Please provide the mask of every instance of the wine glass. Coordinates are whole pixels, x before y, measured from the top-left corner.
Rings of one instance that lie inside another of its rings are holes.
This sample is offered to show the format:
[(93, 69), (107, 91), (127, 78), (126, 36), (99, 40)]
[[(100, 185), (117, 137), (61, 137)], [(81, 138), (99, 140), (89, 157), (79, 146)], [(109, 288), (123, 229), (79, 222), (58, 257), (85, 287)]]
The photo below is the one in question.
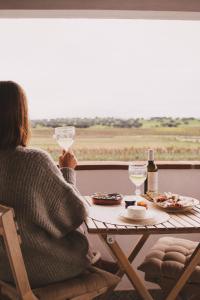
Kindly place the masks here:
[(67, 151), (69, 150), (69, 149), (72, 145), (74, 141), (75, 131), (75, 127), (73, 126), (67, 126), (65, 127), (59, 127), (55, 128), (55, 133), (53, 137), (55, 138), (57, 142), (60, 146), (63, 149)]
[(146, 164), (142, 164), (130, 163), (128, 171), (129, 171), (129, 179), (133, 182), (136, 187), (135, 191), (135, 195), (138, 196), (141, 194), (140, 186), (141, 188), (141, 186), (144, 182), (147, 177), (147, 166)]

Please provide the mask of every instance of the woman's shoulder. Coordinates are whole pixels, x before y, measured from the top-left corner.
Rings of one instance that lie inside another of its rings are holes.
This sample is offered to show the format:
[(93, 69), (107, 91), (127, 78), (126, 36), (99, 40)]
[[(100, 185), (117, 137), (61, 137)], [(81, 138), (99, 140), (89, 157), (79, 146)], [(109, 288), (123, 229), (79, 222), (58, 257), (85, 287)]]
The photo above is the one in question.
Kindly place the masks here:
[(50, 156), (48, 152), (42, 149), (38, 148), (29, 147), (17, 146), (16, 148), (16, 152), (17, 152), (25, 156), (36, 157), (40, 157), (44, 158), (45, 157), (49, 158)]
[(49, 153), (41, 149), (37, 148), (30, 147), (26, 147), (18, 146), (16, 149), (16, 154), (20, 157), (26, 161), (29, 161), (33, 163), (38, 163), (42, 165), (48, 164), (54, 164), (54, 163)]

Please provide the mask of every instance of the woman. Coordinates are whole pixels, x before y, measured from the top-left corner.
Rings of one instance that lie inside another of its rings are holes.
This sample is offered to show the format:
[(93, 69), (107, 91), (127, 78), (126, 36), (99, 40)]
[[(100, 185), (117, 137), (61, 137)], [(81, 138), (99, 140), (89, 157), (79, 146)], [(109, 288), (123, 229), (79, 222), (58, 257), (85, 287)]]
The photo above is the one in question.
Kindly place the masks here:
[[(90, 260), (88, 254), (88, 241), (79, 228), (86, 215), (83, 199), (75, 187), (75, 176), (74, 169), (77, 163), (75, 156), (70, 152), (64, 152), (59, 159), (60, 170), (48, 154), (44, 151), (27, 148), (29, 133), (27, 100), (23, 89), (16, 83), (9, 81), (2, 81), (0, 84), (0, 203), (7, 206), (14, 208), (15, 213), (22, 240), (22, 251), (29, 279), (32, 287), (36, 287), (64, 280), (76, 276), (85, 270), (90, 264)], [(0, 245), (0, 279), (13, 283), (13, 280), (4, 251), (3, 245)]]

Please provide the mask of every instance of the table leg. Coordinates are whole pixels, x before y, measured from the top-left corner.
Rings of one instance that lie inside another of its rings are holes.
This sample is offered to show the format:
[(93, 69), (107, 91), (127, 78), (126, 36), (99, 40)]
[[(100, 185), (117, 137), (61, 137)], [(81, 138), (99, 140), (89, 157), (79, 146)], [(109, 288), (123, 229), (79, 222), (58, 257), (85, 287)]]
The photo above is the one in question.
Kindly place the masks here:
[(143, 246), (147, 240), (149, 236), (149, 234), (144, 234), (139, 240), (138, 242), (131, 253), (128, 259), (129, 259), (130, 262), (132, 262), (140, 251)]
[(183, 271), (178, 280), (172, 289), (168, 294), (165, 300), (175, 300), (177, 296), (181, 290), (184, 286), (187, 281), (197, 265), (200, 261), (200, 242), (197, 247), (191, 257), (187, 264), (184, 268)]
[(121, 266), (122, 266), (125, 273), (129, 279), (132, 284), (135, 288), (139, 295), (145, 300), (153, 300), (153, 299), (149, 292), (146, 288), (142, 281), (137, 274), (137, 273), (133, 268), (130, 263), (128, 258), (126, 256), (123, 251), (118, 244), (115, 239), (110, 243), (109, 241), (108, 243), (107, 235), (101, 235), (104, 240), (111, 250), (117, 259), (120, 265)]
[[(138, 254), (143, 246), (147, 240), (149, 236), (149, 234), (144, 234), (139, 240), (138, 242), (133, 249), (129, 257), (128, 258), (129, 262), (132, 263), (135, 258)], [(119, 270), (117, 273), (118, 276), (122, 278), (123, 274), (124, 276), (124, 272), (123, 270)]]

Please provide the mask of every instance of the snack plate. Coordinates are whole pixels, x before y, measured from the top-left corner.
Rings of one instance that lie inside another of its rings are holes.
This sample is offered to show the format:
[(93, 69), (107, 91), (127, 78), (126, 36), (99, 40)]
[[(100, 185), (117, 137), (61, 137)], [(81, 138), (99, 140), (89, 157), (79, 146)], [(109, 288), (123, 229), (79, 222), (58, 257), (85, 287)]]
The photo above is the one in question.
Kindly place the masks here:
[(160, 194), (156, 197), (153, 198), (153, 203), (154, 201), (155, 205), (168, 212), (182, 212), (190, 210), (195, 206), (199, 204), (199, 200), (196, 199), (191, 197), (184, 196), (178, 195), (179, 200), (180, 199), (177, 203), (182, 205), (181, 207), (177, 207), (171, 206), (169, 205), (171, 204), (169, 200), (164, 201), (162, 202), (158, 202), (157, 199), (158, 196), (164, 195), (165, 194)]
[(153, 219), (155, 217), (156, 213), (155, 211), (147, 210), (146, 213), (145, 217), (136, 217), (138, 218), (134, 217), (134, 218), (129, 216), (127, 213), (127, 210), (123, 211), (119, 214), (120, 217), (130, 220), (138, 221), (145, 220), (145, 221), (148, 220)]
[(117, 205), (121, 204), (121, 202), (123, 198), (121, 194), (115, 193), (96, 193), (92, 195), (91, 196), (92, 200), (94, 204), (99, 205)]

